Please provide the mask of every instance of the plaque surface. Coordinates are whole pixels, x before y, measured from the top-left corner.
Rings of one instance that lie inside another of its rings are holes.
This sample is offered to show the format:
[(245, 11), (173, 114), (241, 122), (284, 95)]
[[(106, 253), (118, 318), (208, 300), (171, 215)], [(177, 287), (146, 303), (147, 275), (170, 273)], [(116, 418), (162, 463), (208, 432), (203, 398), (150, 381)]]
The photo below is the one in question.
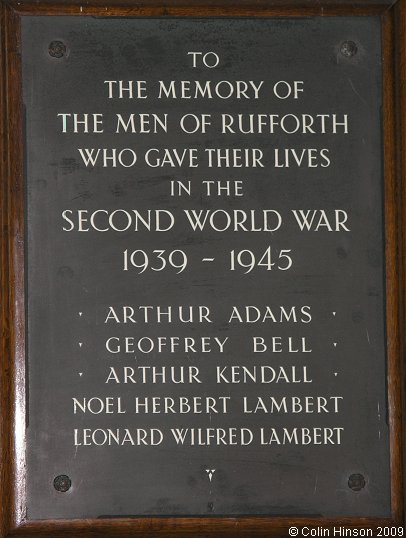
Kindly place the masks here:
[(28, 407), (27, 502), (29, 519), (162, 515), (261, 515), (386, 516), (390, 514), (390, 481), (386, 391), (383, 188), (382, 169), (380, 23), (376, 17), (343, 17), (283, 19), (120, 19), (25, 16), (22, 22), (23, 89), (25, 109), (27, 252)]

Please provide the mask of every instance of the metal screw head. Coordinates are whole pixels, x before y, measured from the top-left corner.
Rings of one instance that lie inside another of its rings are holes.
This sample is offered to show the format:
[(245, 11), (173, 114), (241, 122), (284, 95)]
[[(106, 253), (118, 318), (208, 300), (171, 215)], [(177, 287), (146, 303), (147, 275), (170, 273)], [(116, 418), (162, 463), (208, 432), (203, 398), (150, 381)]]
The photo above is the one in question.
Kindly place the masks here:
[(61, 41), (53, 41), (49, 44), (48, 51), (50, 56), (56, 58), (62, 58), (66, 53), (67, 49), (65, 44)]
[(354, 56), (357, 53), (358, 49), (356, 44), (352, 41), (346, 41), (341, 44), (340, 51), (342, 55), (349, 58)]
[(71, 480), (68, 476), (64, 475), (58, 475), (54, 480), (54, 489), (60, 492), (66, 492), (70, 489), (72, 484)]
[(365, 487), (366, 483), (364, 476), (361, 474), (353, 474), (349, 477), (348, 484), (349, 488), (356, 492), (360, 491)]

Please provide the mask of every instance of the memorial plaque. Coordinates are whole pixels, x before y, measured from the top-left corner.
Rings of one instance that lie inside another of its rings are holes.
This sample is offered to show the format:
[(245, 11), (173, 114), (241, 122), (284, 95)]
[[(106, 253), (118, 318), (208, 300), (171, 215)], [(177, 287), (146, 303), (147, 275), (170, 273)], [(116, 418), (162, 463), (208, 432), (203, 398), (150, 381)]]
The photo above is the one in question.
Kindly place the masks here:
[[(28, 517), (35, 519), (136, 515), (271, 514), (388, 516), (390, 508), (388, 432), (385, 375), (381, 103), (380, 30), (378, 18), (191, 20), (60, 18), (29, 17), (23, 20), (23, 77), (26, 114), (27, 247), (29, 408), (28, 453)], [(57, 475), (68, 475), (73, 485), (63, 496), (52, 485)], [(355, 493), (348, 483), (353, 474), (363, 476), (366, 484)]]
[(4, 160), (2, 260), (4, 362), (1, 381), (6, 390), (2, 403), (5, 474), (0, 496), (8, 511), (0, 514), (0, 538), (31, 532), (116, 536), (163, 535), (271, 536), (300, 535), (301, 525), (358, 528), (382, 528), (382, 536), (401, 536), (402, 483), (400, 382), (404, 315), (402, 185), (404, 170), (401, 147), (395, 145), (395, 116), (398, 141), (404, 136), (404, 104), (395, 100), (394, 51), (405, 61), (401, 34), (406, 13), (401, 0), (397, 9), (359, 3), (359, 8), (313, 9), (260, 6), (237, 10), (215, 3), (204, 8), (142, 6), (16, 5), (12, 13), (3, 5), (5, 35), (0, 62), (7, 76), (2, 83), (3, 106), (11, 135), (1, 138)]

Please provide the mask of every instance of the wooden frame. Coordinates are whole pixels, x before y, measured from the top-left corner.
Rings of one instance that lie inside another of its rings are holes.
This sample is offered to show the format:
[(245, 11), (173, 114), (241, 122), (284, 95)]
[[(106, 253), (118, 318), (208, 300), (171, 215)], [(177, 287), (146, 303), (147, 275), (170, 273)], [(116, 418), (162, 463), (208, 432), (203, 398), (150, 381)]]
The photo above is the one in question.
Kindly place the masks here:
[[(0, 5), (0, 72), (1, 157), (0, 162), (1, 251), (0, 320), (1, 332), (0, 399), (0, 537), (37, 535), (42, 537), (83, 536), (222, 536), (287, 536), (289, 526), (330, 528), (337, 526), (361, 529), (403, 525), (406, 506), (404, 479), (406, 475), (406, 368), (405, 362), (406, 340), (405, 284), (406, 226), (405, 218), (406, 192), (406, 0), (239, 0), (204, 0), (193, 6), (182, 0), (140, 0), (136, 4), (130, 0), (91, 1), (83, 5), (79, 0), (42, 2), (38, 3), (34, 0), (1, 0)], [(316, 518), (262, 517), (151, 518), (61, 521), (26, 521), (25, 509), (25, 344), (23, 156), (20, 47), (20, 20), (23, 15), (58, 15), (148, 16), (286, 16), (377, 15), (381, 17), (383, 33), (385, 219), (386, 245), (387, 341), (388, 349), (388, 385), (391, 455), (392, 517), (387, 519), (343, 518), (333, 519)]]

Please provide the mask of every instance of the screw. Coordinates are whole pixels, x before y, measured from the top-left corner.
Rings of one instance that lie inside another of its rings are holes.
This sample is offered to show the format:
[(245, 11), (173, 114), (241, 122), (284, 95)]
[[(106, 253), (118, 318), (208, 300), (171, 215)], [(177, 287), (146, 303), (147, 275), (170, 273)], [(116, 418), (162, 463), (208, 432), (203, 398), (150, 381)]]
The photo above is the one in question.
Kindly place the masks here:
[(59, 475), (54, 479), (54, 483), (53, 483), (55, 490), (56, 490), (63, 493), (67, 492), (71, 487), (72, 483), (70, 478), (68, 476), (64, 475)]
[(58, 59), (63, 57), (66, 53), (67, 49), (65, 44), (61, 41), (53, 41), (49, 44), (48, 51), (50, 56)]
[(354, 56), (357, 53), (358, 49), (356, 44), (352, 41), (346, 41), (341, 44), (340, 50), (342, 55), (349, 58)]
[(364, 476), (361, 474), (353, 474), (349, 477), (348, 484), (349, 488), (356, 492), (357, 492), (361, 490), (365, 487), (366, 483)]

